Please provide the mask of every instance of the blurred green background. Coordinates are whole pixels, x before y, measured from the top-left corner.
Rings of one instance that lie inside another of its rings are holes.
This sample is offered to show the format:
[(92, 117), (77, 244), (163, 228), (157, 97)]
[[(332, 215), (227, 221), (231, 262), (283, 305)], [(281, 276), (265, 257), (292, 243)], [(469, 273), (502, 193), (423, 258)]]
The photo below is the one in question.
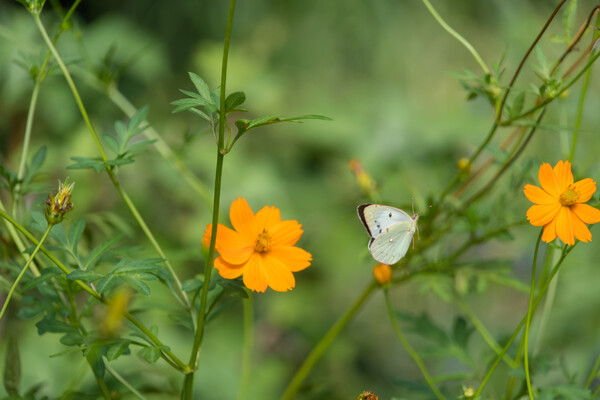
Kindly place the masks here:
[[(230, 52), (227, 91), (245, 91), (249, 116), (323, 114), (334, 121), (308, 121), (302, 124), (281, 124), (253, 131), (241, 139), (225, 160), (222, 201), (222, 222), (229, 224), (227, 211), (233, 199), (244, 196), (255, 211), (268, 204), (280, 207), (284, 219), (298, 219), (306, 233), (298, 244), (313, 254), (313, 266), (296, 275), (296, 288), (288, 293), (267, 292), (255, 296), (256, 339), (251, 398), (276, 399), (312, 347), (371, 281), (372, 260), (366, 249), (368, 238), (356, 215), (356, 205), (367, 202), (347, 164), (356, 158), (378, 183), (383, 203), (409, 208), (412, 197), (418, 210), (424, 208), (455, 174), (458, 159), (469, 156), (483, 140), (493, 119), (493, 110), (484, 99), (469, 100), (455, 75), (469, 69), (481, 74), (471, 55), (438, 25), (420, 1), (377, 1), (257, 0), (237, 4)], [(187, 72), (196, 72), (214, 89), (218, 84), (228, 2), (199, 1), (156, 2), (152, 1), (83, 1), (74, 17), (82, 41), (67, 31), (58, 42), (59, 52), (69, 61), (84, 102), (99, 133), (114, 134), (113, 122), (127, 118), (106, 96), (86, 83), (84, 70), (119, 71), (118, 88), (137, 107), (150, 105), (149, 121), (209, 189), (214, 184), (215, 142), (206, 124), (188, 113), (172, 114), (171, 101), (183, 97), (178, 88), (193, 90)], [(105, 175), (85, 170), (66, 170), (72, 156), (96, 157), (97, 152), (63, 77), (57, 74), (43, 83), (34, 124), (32, 151), (48, 145), (48, 158), (43, 168), (48, 190), (67, 175), (76, 182), (75, 208), (66, 224), (86, 217), (92, 242), (107, 238), (105, 228), (114, 222), (127, 236), (124, 243), (141, 245), (140, 255), (156, 256)], [(353, 399), (363, 390), (371, 390), (382, 398), (428, 398), (404, 385), (402, 381), (422, 381), (420, 373), (391, 330), (381, 294), (376, 292), (309, 375), (310, 399)], [(203, 269), (201, 238), (211, 210), (154, 149), (120, 170), (119, 177), (184, 280), (192, 277)], [(577, 247), (562, 272), (551, 322), (539, 340), (544, 351), (561, 357), (571, 373), (585, 376), (599, 349), (600, 322), (594, 315), (599, 306), (596, 244)], [(475, 46), (490, 67), (504, 58), (504, 85), (557, 3), (545, 1), (435, 1), (438, 12)], [(14, 63), (19, 59), (42, 59), (46, 51), (32, 18), (17, 2), (0, 2), (0, 163), (17, 170), (32, 84), (27, 72)], [(12, 318), (0, 324), (0, 344), (8, 331), (18, 332), (24, 374), (22, 389), (43, 381), (43, 392), (54, 398), (71, 386), (94, 385), (92, 376), (79, 354), (48, 358), (64, 349), (54, 334), (38, 336), (33, 323)], [(240, 374), (242, 335), (240, 304), (209, 324), (200, 358), (197, 389), (200, 398), (234, 399)], [(465, 297), (498, 340), (510, 334), (527, 309), (528, 295), (493, 283)], [(511, 231), (513, 241), (489, 241), (463, 256), (462, 262), (502, 259), (526, 283), (538, 230), (525, 224)], [(391, 290), (396, 308), (413, 314), (426, 313), (448, 330), (461, 309), (423, 289), (423, 282), (415, 281)], [(597, 127), (598, 87), (593, 72), (575, 164), (575, 176), (599, 178)], [(541, 129), (515, 167), (517, 176), (531, 166), (529, 182), (536, 184), (537, 166), (543, 161), (553, 164), (566, 155), (569, 134), (567, 130)], [(140, 304), (155, 306), (155, 311), (141, 314), (141, 320), (161, 326), (160, 337), (186, 360), (192, 337), (167, 318), (174, 301), (157, 284), (150, 299), (138, 299)], [(162, 362), (150, 366), (134, 355), (119, 359), (113, 366), (137, 385), (179, 390), (182, 379)], [(499, 221), (522, 220), (530, 204), (507, 176), (479, 206)], [(546, 123), (553, 126), (572, 126), (581, 85), (576, 85), (565, 100), (551, 106)], [(549, 39), (561, 32), (560, 15), (541, 45), (549, 60), (565, 47)], [(429, 364), (434, 373), (466, 370), (457, 360), (432, 358)], [(428, 256), (435, 260), (461, 244), (460, 237), (449, 237)], [(533, 56), (516, 86), (527, 87), (535, 81)], [(58, 21), (49, 2), (42, 17), (51, 34), (56, 31)], [(580, 0), (576, 26), (583, 22), (594, 3)], [(470, 347), (476, 356), (488, 350), (476, 334)], [(47, 193), (28, 199), (35, 210)], [(407, 336), (420, 349), (428, 344), (414, 335)], [(509, 133), (501, 130), (498, 142)]]

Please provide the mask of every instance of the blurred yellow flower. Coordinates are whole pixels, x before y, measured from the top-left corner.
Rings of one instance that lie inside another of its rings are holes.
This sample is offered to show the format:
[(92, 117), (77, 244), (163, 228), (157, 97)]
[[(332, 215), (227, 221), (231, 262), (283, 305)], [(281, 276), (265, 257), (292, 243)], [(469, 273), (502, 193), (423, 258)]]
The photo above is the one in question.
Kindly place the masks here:
[(538, 177), (541, 187), (526, 184), (524, 191), (527, 198), (534, 203), (527, 212), (527, 218), (533, 226), (543, 226), (542, 240), (548, 243), (558, 236), (566, 245), (573, 245), (577, 239), (586, 243), (592, 239), (591, 233), (586, 225), (600, 222), (600, 210), (585, 204), (596, 191), (596, 183), (590, 178), (586, 178), (574, 183), (574, 179), (571, 170), (571, 165), (569, 161), (559, 161), (553, 169), (548, 163), (543, 163), (539, 170)]
[[(299, 223), (294, 220), (281, 220), (280, 210), (272, 206), (266, 206), (254, 214), (244, 198), (239, 198), (232, 203), (230, 210), (230, 218), (233, 230), (219, 223), (217, 230), (216, 250), (219, 255), (213, 264), (223, 278), (234, 279), (243, 275), (244, 286), (254, 291), (263, 292), (269, 287), (276, 291), (286, 291), (292, 289), (295, 285), (295, 279), (292, 273), (308, 268), (312, 259), (311, 254), (300, 248), (294, 246), (301, 236), (303, 232)], [(208, 247), (211, 239), (212, 224), (208, 224), (203, 241)]]

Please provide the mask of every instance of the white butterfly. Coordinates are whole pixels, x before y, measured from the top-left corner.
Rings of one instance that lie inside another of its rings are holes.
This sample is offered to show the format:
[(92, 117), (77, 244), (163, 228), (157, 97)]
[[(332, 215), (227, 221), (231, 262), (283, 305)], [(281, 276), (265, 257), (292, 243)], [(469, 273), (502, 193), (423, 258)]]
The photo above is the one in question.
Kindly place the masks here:
[(368, 245), (369, 250), (375, 260), (380, 263), (390, 265), (394, 264), (404, 257), (417, 229), (418, 214), (410, 215), (404, 211), (390, 206), (375, 204), (363, 204), (358, 206), (357, 211), (360, 219), (371, 238)]

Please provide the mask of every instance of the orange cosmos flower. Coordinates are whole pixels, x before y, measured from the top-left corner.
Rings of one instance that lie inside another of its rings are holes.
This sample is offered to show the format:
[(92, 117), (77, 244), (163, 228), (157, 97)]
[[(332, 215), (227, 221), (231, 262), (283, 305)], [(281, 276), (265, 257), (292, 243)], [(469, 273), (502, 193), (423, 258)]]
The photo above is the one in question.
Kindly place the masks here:
[[(310, 253), (294, 245), (300, 238), (303, 232), (299, 223), (294, 220), (281, 220), (280, 210), (272, 206), (265, 206), (255, 215), (244, 198), (239, 198), (232, 203), (230, 210), (230, 218), (233, 230), (219, 223), (217, 229), (217, 239), (215, 248), (219, 255), (215, 260), (214, 265), (222, 277), (228, 279), (234, 279), (243, 275), (244, 285), (253, 291), (264, 292), (268, 286), (277, 291), (286, 291), (291, 289), (296, 285), (293, 273), (309, 267), (312, 257)], [(204, 243), (209, 247), (211, 238), (212, 224), (208, 224), (204, 237)]]
[(600, 210), (585, 204), (596, 191), (596, 183), (590, 178), (586, 178), (574, 183), (573, 175), (571, 171), (571, 165), (569, 161), (559, 161), (553, 169), (547, 162), (541, 165), (538, 176), (541, 186), (525, 185), (524, 192), (527, 198), (534, 203), (527, 212), (527, 218), (533, 226), (543, 226), (542, 240), (548, 243), (558, 236), (566, 245), (573, 245), (576, 237), (579, 241), (587, 242), (591, 240), (592, 236), (586, 225), (600, 222)]

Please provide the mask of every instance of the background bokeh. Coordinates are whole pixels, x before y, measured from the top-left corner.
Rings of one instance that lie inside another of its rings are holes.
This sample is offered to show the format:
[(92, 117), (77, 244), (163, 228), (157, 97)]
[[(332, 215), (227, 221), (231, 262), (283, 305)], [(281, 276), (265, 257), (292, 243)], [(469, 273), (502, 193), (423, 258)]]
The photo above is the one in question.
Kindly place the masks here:
[[(409, 208), (413, 197), (416, 209), (424, 209), (431, 196), (438, 195), (455, 173), (458, 159), (469, 155), (482, 142), (493, 119), (493, 110), (484, 99), (469, 101), (456, 76), (468, 69), (480, 74), (478, 65), (466, 50), (437, 24), (420, 1), (381, 1), (258, 0), (238, 3), (234, 20), (227, 89), (246, 92), (249, 116), (323, 114), (334, 120), (279, 124), (248, 133), (225, 159), (221, 222), (228, 223), (227, 211), (233, 199), (244, 196), (255, 211), (268, 204), (281, 208), (283, 219), (297, 219), (306, 231), (299, 244), (314, 255), (312, 267), (296, 275), (297, 287), (289, 293), (266, 292), (255, 296), (256, 345), (250, 398), (276, 399), (310, 349), (371, 281), (372, 260), (366, 249), (367, 236), (356, 216), (356, 206), (366, 201), (347, 164), (357, 158), (377, 182), (383, 203)], [(83, 1), (74, 18), (81, 41), (70, 30), (61, 37), (57, 48), (69, 62), (91, 119), (100, 134), (114, 134), (113, 123), (126, 117), (102, 92), (91, 87), (85, 77), (90, 70), (119, 71), (118, 88), (136, 106), (150, 105), (149, 121), (210, 189), (214, 180), (215, 144), (207, 125), (189, 113), (172, 114), (172, 101), (183, 96), (177, 89), (193, 90), (187, 72), (196, 72), (214, 88), (218, 87), (227, 2), (196, 1), (160, 2), (107, 0), (101, 2)], [(105, 175), (85, 170), (66, 170), (72, 156), (96, 156), (96, 150), (63, 77), (58, 73), (43, 84), (34, 122), (32, 151), (49, 146), (42, 180), (49, 189), (66, 176), (76, 181), (75, 208), (66, 224), (86, 217), (90, 243), (106, 240), (108, 226), (126, 233), (125, 245), (140, 244), (139, 256), (156, 256)], [(402, 381), (421, 381), (420, 373), (391, 330), (381, 294), (376, 292), (323, 358), (309, 378), (310, 399), (349, 399), (368, 389), (385, 398), (420, 395), (408, 390)], [(184, 280), (203, 271), (201, 237), (211, 214), (209, 205), (195, 194), (172, 166), (153, 150), (121, 169), (119, 177)], [(596, 243), (575, 249), (561, 275), (551, 322), (539, 338), (542, 349), (561, 358), (571, 373), (585, 376), (598, 351), (599, 322), (594, 313), (600, 304)], [(504, 60), (504, 85), (556, 4), (547, 1), (458, 0), (434, 3), (439, 13), (474, 45), (489, 66)], [(32, 82), (15, 59), (43, 58), (46, 51), (32, 19), (17, 2), (1, 1), (0, 6), (0, 163), (15, 170), (18, 165)], [(64, 349), (55, 334), (37, 335), (34, 322), (9, 318), (0, 324), (0, 357), (6, 330), (18, 332), (24, 374), (22, 388), (43, 382), (43, 392), (54, 398), (68, 388), (95, 384), (80, 354), (49, 358)], [(202, 398), (229, 399), (235, 396), (239, 379), (242, 337), (241, 308), (239, 304), (209, 324), (202, 352), (197, 389)], [(554, 163), (565, 156), (570, 131), (558, 128), (572, 126), (580, 85), (574, 87), (567, 98), (551, 106), (546, 123), (515, 167), (515, 175), (528, 173), (533, 184), (540, 161)], [(494, 283), (466, 298), (497, 339), (510, 334), (527, 309), (527, 295)], [(538, 230), (524, 224), (511, 231), (512, 241), (490, 241), (462, 256), (461, 263), (500, 259), (527, 283)], [(423, 289), (421, 280), (391, 290), (396, 308), (413, 314), (425, 313), (448, 330), (461, 310)], [(598, 87), (593, 73), (574, 168), (576, 176), (598, 178)], [(160, 336), (185, 360), (191, 343), (190, 335), (167, 318), (174, 301), (157, 284), (152, 297), (139, 302), (154, 309), (140, 315), (143, 320), (161, 327)], [(479, 206), (497, 222), (522, 220), (529, 204), (509, 174)], [(182, 379), (163, 364), (147, 365), (134, 355), (117, 360), (113, 365), (136, 384), (178, 390)], [(565, 47), (549, 39), (561, 32), (560, 16), (540, 45), (549, 60)], [(432, 371), (464, 371), (459, 362), (432, 358)], [(462, 243), (451, 236), (428, 256), (435, 260)], [(56, 30), (58, 21), (49, 2), (42, 18), (51, 33)], [(536, 82), (533, 56), (517, 86)], [(593, 2), (580, 1), (577, 26), (584, 20)], [(486, 347), (477, 336), (471, 345), (475, 355)], [(28, 199), (35, 210), (45, 193)], [(420, 337), (408, 336), (417, 347), (427, 345)]]

